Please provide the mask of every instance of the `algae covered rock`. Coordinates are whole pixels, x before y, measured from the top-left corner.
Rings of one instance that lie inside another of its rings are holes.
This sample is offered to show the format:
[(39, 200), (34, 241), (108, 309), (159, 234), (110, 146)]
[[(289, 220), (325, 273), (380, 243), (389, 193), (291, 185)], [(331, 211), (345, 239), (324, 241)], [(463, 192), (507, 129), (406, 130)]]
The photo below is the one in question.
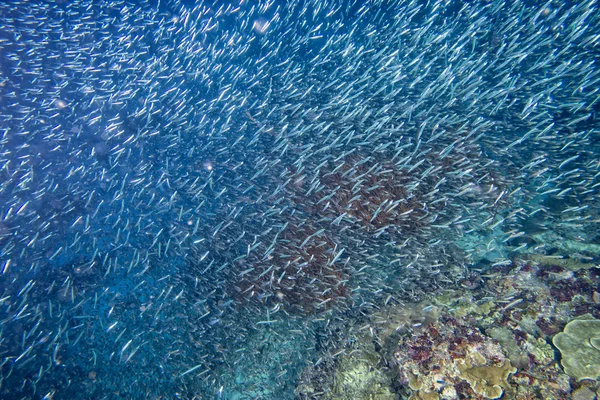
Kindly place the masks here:
[(553, 344), (560, 350), (562, 358), (561, 362), (566, 374), (580, 381), (584, 379), (597, 379), (600, 375), (600, 320), (591, 318), (589, 319), (577, 319), (572, 321), (567, 324), (563, 332), (556, 334), (553, 339)]

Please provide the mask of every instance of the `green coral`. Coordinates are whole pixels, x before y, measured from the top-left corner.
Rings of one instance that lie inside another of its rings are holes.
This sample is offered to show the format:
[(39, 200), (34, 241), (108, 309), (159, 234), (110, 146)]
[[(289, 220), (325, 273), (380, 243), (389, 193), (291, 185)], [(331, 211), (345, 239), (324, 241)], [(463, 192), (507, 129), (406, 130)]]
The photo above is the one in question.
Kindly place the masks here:
[(580, 381), (584, 379), (597, 379), (600, 375), (600, 320), (592, 318), (586, 319), (577, 319), (570, 322), (566, 325), (564, 331), (554, 336), (553, 340), (553, 344), (560, 350), (562, 358), (561, 363), (566, 374)]

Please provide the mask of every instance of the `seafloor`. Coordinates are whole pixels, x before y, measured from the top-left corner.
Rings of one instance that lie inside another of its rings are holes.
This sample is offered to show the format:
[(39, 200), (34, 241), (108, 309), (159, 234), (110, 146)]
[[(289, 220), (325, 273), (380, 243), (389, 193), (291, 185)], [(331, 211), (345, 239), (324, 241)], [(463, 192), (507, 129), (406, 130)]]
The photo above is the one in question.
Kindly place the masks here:
[[(289, 319), (281, 313), (271, 315), (249, 334), (246, 341), (248, 354), (237, 366), (233, 375), (224, 378), (226, 389), (222, 398), (237, 399), (275, 398), (277, 393), (292, 391), (297, 399), (353, 400), (430, 399), (600, 399), (600, 385), (597, 379), (600, 374), (600, 266), (597, 262), (600, 246), (593, 232), (586, 232), (563, 221), (556, 221), (553, 229), (531, 229), (517, 242), (502, 242), (491, 254), (484, 249), (472, 252), (475, 266), (471, 275), (454, 286), (430, 294), (413, 303), (392, 300), (374, 312), (349, 312), (344, 319), (327, 312), (303, 319)], [(299, 349), (311, 340), (302, 335), (310, 330), (316, 332), (314, 353), (323, 356), (306, 364), (303, 371), (296, 370), (307, 353)], [(481, 245), (483, 239), (463, 236), (458, 242), (465, 248)], [(531, 245), (528, 250), (515, 252), (524, 240)], [(494, 264), (493, 255), (511, 260)], [(285, 379), (295, 375), (301, 378), (295, 382)]]

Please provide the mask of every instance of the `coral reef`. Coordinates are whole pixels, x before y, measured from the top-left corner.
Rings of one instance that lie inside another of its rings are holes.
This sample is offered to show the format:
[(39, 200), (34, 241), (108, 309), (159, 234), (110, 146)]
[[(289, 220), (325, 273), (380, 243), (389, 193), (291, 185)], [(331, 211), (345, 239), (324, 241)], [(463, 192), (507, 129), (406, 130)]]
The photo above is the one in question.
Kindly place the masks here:
[[(484, 275), (472, 277), (460, 287), (433, 294), (418, 303), (391, 303), (370, 314), (365, 324), (359, 327), (349, 326), (346, 333), (346, 346), (335, 351), (343, 355), (330, 362), (329, 383), (320, 375), (319, 396), (305, 396), (300, 398), (344, 399), (357, 388), (358, 380), (349, 379), (354, 373), (363, 372), (361, 384), (376, 383), (377, 392), (382, 393), (386, 380), (373, 377), (390, 377), (388, 390), (399, 398), (418, 400), (449, 399), (595, 399), (600, 390), (598, 380), (589, 379), (580, 380), (566, 365), (565, 346), (588, 339), (588, 348), (596, 345), (595, 332), (600, 331), (596, 326), (600, 313), (597, 289), (600, 284), (600, 271), (596, 268), (571, 270), (558, 265), (543, 265), (532, 261), (516, 260), (512, 264), (493, 268)], [(363, 365), (352, 364), (347, 358), (347, 354), (357, 354)], [(562, 368), (558, 356), (558, 348), (563, 353)], [(303, 381), (303, 391), (310, 387), (310, 381)], [(573, 334), (575, 327), (580, 332)]]
[(499, 398), (506, 392), (512, 393), (513, 389), (507, 382), (508, 376), (516, 371), (504, 354), (500, 346), (477, 329), (448, 318), (442, 318), (438, 323), (432, 324), (418, 336), (406, 336), (399, 342), (399, 349), (393, 356), (399, 370), (400, 381), (414, 391), (411, 399), (444, 399), (461, 397), (495, 399)]

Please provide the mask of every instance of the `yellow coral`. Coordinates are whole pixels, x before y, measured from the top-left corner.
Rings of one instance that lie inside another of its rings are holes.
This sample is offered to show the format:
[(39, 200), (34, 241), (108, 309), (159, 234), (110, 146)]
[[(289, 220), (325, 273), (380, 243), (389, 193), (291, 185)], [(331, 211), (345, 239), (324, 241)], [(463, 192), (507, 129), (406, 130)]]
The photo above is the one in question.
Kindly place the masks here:
[(497, 399), (501, 397), (505, 391), (511, 389), (507, 381), (509, 375), (516, 372), (518, 370), (507, 361), (500, 365), (474, 365), (468, 360), (458, 360), (457, 367), (460, 372), (459, 377), (467, 381), (475, 393), (483, 396), (488, 399)]

